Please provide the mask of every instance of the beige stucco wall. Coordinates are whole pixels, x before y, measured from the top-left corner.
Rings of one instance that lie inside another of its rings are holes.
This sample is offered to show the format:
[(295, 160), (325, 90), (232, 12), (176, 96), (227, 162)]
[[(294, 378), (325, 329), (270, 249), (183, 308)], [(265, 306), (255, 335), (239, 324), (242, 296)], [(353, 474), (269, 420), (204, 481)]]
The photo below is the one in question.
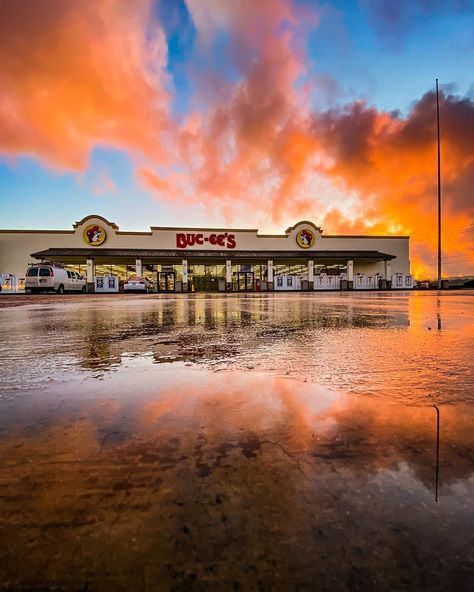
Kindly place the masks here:
[(29, 254), (45, 249), (51, 246), (62, 247), (71, 246), (71, 240), (74, 238), (72, 232), (59, 234), (44, 233), (40, 233), (32, 231), (26, 232), (16, 232), (0, 231), (0, 273), (10, 273), (18, 277), (24, 277), (28, 264), (35, 261)]
[[(236, 245), (235, 250), (272, 251), (290, 251), (301, 250), (305, 255), (313, 251), (316, 259), (318, 251), (341, 250), (371, 250), (390, 254), (396, 257), (392, 262), (392, 273), (398, 272), (409, 273), (409, 237), (360, 237), (324, 236), (312, 222), (301, 222), (280, 235), (259, 235), (257, 230), (158, 228), (152, 227), (150, 232), (133, 232), (121, 231), (116, 225), (96, 216), (91, 216), (74, 225), (74, 229), (62, 231), (0, 230), (0, 273), (11, 273), (17, 276), (23, 276), (29, 263), (34, 260), (30, 257), (31, 253), (51, 248), (91, 248), (83, 239), (83, 230), (91, 224), (98, 224), (106, 230), (107, 238), (103, 245), (93, 248), (99, 254), (102, 248), (116, 248), (177, 249), (176, 233), (198, 233), (208, 237), (212, 234), (233, 234)], [(308, 249), (301, 249), (296, 242), (296, 233), (305, 228), (316, 234), (314, 245)], [(383, 273), (383, 262), (366, 264), (355, 262), (354, 272)], [(186, 248), (211, 251), (228, 250), (224, 247), (204, 242), (204, 244)]]

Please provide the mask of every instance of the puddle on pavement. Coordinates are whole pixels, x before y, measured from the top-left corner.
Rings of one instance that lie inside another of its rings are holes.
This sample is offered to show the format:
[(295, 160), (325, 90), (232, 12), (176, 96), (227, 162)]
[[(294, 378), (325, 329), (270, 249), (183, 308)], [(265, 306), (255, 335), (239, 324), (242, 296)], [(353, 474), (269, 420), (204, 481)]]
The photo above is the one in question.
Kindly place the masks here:
[(0, 420), (0, 517), (3, 545), (0, 573), (6, 589), (223, 590), (293, 590), (328, 589), (463, 589), (473, 574), (473, 566), (474, 420), (471, 407), (441, 405), (438, 503), (436, 496), (436, 414), (433, 407), (384, 404), (377, 400), (348, 395), (314, 384), (257, 372), (218, 373), (182, 366), (145, 364), (143, 360), (119, 379), (112, 373), (104, 380), (51, 388), (3, 402)]
[(459, 293), (423, 293), (251, 295), (139, 298), (87, 298), (70, 302), (51, 296), (50, 309), (41, 304), (0, 310), (0, 358), (2, 362), (2, 379), (0, 383), (0, 398), (55, 383), (67, 383), (91, 375), (98, 377), (124, 369), (136, 357), (151, 357), (155, 364), (186, 363), (214, 370), (256, 370), (272, 372), (307, 380), (356, 394), (380, 397), (401, 403), (430, 404), (433, 400), (474, 404), (474, 291)]
[[(387, 298), (256, 299), (147, 301), (64, 305), (50, 314), (28, 307), (0, 311), (1, 356), (7, 367), (2, 379), (0, 410), (0, 590), (243, 590), (248, 591), (331, 590), (464, 590), (474, 586), (474, 413), (472, 385), (473, 306), (469, 298), (424, 299), (414, 296)], [(440, 408), (439, 459), (436, 463), (437, 429), (435, 404)]]

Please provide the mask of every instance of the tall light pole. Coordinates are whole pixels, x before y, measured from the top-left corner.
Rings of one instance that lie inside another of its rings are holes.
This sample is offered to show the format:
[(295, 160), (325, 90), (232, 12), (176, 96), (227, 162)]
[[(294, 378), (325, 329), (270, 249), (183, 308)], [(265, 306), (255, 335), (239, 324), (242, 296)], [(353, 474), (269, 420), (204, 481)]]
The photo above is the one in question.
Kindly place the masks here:
[(440, 149), (440, 127), (439, 104), (438, 79), (436, 79), (436, 96), (437, 118), (437, 163), (438, 185), (438, 271), (437, 275), (438, 285), (438, 289), (441, 289), (442, 285), (442, 266), (441, 243), (441, 172)]

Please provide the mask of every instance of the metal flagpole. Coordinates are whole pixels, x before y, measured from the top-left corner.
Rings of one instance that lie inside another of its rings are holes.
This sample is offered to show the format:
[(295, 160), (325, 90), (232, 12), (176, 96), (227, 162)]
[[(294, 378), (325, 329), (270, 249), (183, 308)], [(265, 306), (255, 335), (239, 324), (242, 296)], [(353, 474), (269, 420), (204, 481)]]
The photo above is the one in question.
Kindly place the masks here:
[(442, 285), (442, 281), (441, 277), (442, 271), (441, 239), (441, 172), (440, 149), (440, 128), (439, 105), (438, 78), (436, 80), (436, 96), (437, 118), (437, 162), (438, 184), (438, 273), (437, 277), (438, 281), (438, 289), (441, 289)]

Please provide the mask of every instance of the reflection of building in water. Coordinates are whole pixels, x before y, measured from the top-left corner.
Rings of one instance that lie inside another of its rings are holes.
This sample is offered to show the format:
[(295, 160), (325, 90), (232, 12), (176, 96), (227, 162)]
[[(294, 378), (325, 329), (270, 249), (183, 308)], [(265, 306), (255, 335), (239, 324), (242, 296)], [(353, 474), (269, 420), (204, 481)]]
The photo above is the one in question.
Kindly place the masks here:
[(0, 256), (0, 272), (23, 276), (31, 259), (57, 262), (86, 275), (90, 290), (94, 289), (96, 276), (117, 276), (123, 281), (134, 275), (150, 279), (158, 292), (224, 291), (243, 292), (336, 290), (355, 289), (362, 290), (392, 287), (402, 289), (413, 287), (409, 259), (409, 236), (348, 236), (324, 234), (322, 229), (309, 221), (301, 221), (281, 234), (264, 235), (253, 229), (191, 229), (160, 227), (151, 227), (149, 232), (121, 231), (117, 225), (94, 214), (74, 224), (73, 230), (55, 231), (1, 231), (2, 249)]
[(76, 353), (80, 360), (81, 367), (85, 369), (96, 370), (105, 370), (113, 366), (121, 363), (121, 356), (119, 351), (112, 353), (114, 326), (109, 323), (102, 313), (92, 310), (84, 321), (83, 343)]
[(396, 327), (406, 327), (410, 326), (410, 321), (408, 315), (408, 314), (401, 313), (397, 313), (395, 314), (391, 314), (390, 317), (390, 325)]

